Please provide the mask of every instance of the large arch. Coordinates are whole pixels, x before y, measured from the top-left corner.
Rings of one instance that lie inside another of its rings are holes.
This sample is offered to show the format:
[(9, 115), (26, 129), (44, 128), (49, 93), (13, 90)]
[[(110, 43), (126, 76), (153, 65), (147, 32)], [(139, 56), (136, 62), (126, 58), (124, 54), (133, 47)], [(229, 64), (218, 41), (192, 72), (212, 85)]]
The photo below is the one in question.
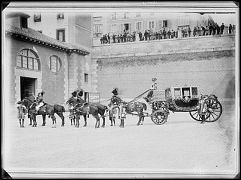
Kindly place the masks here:
[(41, 62), (40, 58), (38, 54), (34, 49), (28, 48), (21, 48), (17, 53), (16, 57), (15, 72), (15, 99), (16, 101), (22, 99), (24, 96), (30, 94), (28, 93), (33, 93), (35, 96), (35, 94), (42, 86), (42, 77), (41, 66)]

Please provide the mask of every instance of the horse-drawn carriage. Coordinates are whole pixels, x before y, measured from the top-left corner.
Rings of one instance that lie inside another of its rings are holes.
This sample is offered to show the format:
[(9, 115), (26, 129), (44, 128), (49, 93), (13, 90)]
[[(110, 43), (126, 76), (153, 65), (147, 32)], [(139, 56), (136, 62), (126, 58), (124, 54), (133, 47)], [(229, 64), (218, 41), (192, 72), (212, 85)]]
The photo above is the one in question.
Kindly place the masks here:
[[(144, 117), (151, 117), (152, 121), (157, 125), (161, 125), (167, 122), (168, 115), (170, 114), (170, 111), (175, 112), (189, 112), (190, 115), (194, 120), (204, 122), (212, 122), (217, 121), (220, 117), (222, 113), (222, 106), (217, 97), (213, 94), (209, 95), (201, 95), (199, 92), (198, 87), (194, 86), (184, 86), (182, 87), (174, 87), (168, 88), (164, 90), (160, 90), (156, 88), (149, 89), (135, 98), (131, 102), (126, 102), (116, 96), (112, 97), (111, 102), (113, 103), (109, 107), (102, 105), (99, 103), (87, 103), (91, 108), (91, 104), (96, 108), (101, 108), (97, 109), (91, 113), (96, 119), (96, 127), (99, 127), (99, 120), (98, 113), (101, 109), (101, 114), (100, 114), (103, 119), (103, 127), (105, 126), (105, 122), (106, 110), (110, 111), (109, 112), (109, 118), (111, 121), (111, 127), (113, 123), (114, 125), (116, 119), (121, 119), (121, 127), (124, 127), (124, 119), (126, 119), (126, 114), (130, 114), (139, 116), (139, 120), (137, 125), (141, 125), (144, 121)], [(85, 123), (86, 127), (86, 112), (84, 103), (80, 103), (80, 106), (75, 106), (74, 110), (75, 114), (77, 111), (80, 115), (84, 115)], [(145, 93), (148, 93), (147, 97), (151, 94), (149, 99), (145, 97), (146, 102), (150, 105), (151, 109), (151, 113), (144, 112), (148, 109), (147, 108), (146, 103), (138, 101)], [(78, 115), (77, 121), (79, 119)]]
[(151, 118), (154, 123), (158, 125), (164, 124), (167, 120), (170, 111), (175, 112), (189, 112), (191, 117), (196, 121), (209, 122), (213, 122), (219, 119), (222, 113), (222, 106), (218, 99), (215, 95), (203, 95), (199, 94), (199, 89), (195, 86), (185, 86), (181, 87), (174, 87), (168, 88), (164, 90), (154, 90), (153, 94), (153, 98), (151, 99), (150, 104), (152, 107), (152, 111)]

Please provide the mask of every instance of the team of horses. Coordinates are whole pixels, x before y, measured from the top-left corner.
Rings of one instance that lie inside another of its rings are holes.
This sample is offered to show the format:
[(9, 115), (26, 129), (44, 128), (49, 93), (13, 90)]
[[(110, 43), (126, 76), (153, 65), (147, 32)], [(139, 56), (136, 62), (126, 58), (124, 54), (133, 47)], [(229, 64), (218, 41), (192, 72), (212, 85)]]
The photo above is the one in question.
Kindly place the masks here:
[[(86, 102), (80, 98), (76, 98), (72, 96), (67, 100), (66, 104), (68, 105), (70, 114), (69, 117), (71, 121), (71, 125), (78, 127), (80, 126), (80, 119), (82, 115), (84, 119), (84, 127), (88, 126), (87, 125), (87, 118), (91, 115), (96, 119), (95, 128), (100, 128), (100, 116), (102, 119), (102, 123), (101, 127), (105, 127), (105, 117), (109, 115), (109, 119), (111, 122), (111, 126), (115, 124), (116, 119), (121, 119), (121, 112), (125, 107), (125, 113), (137, 115), (139, 118), (137, 125), (142, 125), (144, 121), (144, 112), (147, 108), (146, 104), (142, 102), (137, 101), (133, 102), (128, 102), (122, 101), (118, 102), (116, 107), (111, 109), (104, 105), (100, 103)], [(52, 119), (52, 127), (56, 127), (56, 120), (55, 113), (61, 118), (62, 122), (61, 126), (65, 126), (65, 119), (63, 113), (66, 112), (64, 106), (56, 104), (52, 105), (45, 103), (38, 111), (36, 110), (37, 102), (33, 101), (26, 97), (22, 101), (28, 111), (28, 117), (30, 120), (30, 125), (36, 128), (37, 124), (36, 116), (41, 115), (43, 120), (42, 126), (45, 126), (46, 122), (46, 116)]]

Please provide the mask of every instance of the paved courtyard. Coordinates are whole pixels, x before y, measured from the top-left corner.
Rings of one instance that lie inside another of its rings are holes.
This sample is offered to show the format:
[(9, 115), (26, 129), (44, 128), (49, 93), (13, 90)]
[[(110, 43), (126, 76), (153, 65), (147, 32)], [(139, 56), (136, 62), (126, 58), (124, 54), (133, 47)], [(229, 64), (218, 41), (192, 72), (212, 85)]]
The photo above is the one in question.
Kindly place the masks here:
[(47, 119), (47, 123), (45, 127), (41, 127), (41, 116), (38, 117), (38, 126), (34, 128), (28, 125), (30, 120), (25, 120), (25, 128), (19, 128), (18, 120), (12, 117), (11, 119), (5, 119), (3, 148), (4, 152), (3, 166), (8, 172), (25, 170), (62, 172), (63, 171), (103, 171), (114, 172), (118, 171), (165, 172), (186, 172), (209, 173), (230, 173), (234, 168), (235, 155), (237, 148), (232, 142), (235, 131), (234, 112), (230, 106), (225, 106), (224, 113), (217, 122), (201, 124), (190, 117), (188, 113), (171, 113), (166, 124), (162, 125), (156, 125), (152, 122), (150, 117), (145, 118), (144, 125), (136, 126), (138, 119), (136, 116), (128, 115), (125, 123), (125, 128), (119, 128), (119, 122), (113, 127), (110, 126), (110, 122), (107, 118), (105, 128), (94, 129), (95, 119), (90, 116), (87, 127), (82, 127), (84, 123), (82, 117), (80, 129), (70, 125), (67, 111), (65, 114), (66, 125), (62, 128), (60, 118), (57, 118), (57, 128), (52, 128), (51, 119)]

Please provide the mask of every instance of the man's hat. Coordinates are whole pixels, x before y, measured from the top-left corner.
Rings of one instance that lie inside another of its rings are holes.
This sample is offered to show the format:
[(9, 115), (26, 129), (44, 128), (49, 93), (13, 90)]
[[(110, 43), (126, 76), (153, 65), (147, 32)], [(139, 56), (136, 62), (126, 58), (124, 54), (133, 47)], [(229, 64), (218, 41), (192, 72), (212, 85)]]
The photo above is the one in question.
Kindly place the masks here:
[(77, 93), (75, 90), (73, 93), (72, 91), (72, 96), (76, 97)]
[(83, 89), (80, 89), (78, 93), (78, 94), (81, 98), (83, 95)]
[(18, 101), (17, 104), (22, 104), (22, 101)]
[(152, 81), (156, 81), (158, 79), (156, 78), (152, 78)]
[(118, 90), (119, 89), (115, 88), (114, 89), (112, 92), (114, 95), (118, 95)]

